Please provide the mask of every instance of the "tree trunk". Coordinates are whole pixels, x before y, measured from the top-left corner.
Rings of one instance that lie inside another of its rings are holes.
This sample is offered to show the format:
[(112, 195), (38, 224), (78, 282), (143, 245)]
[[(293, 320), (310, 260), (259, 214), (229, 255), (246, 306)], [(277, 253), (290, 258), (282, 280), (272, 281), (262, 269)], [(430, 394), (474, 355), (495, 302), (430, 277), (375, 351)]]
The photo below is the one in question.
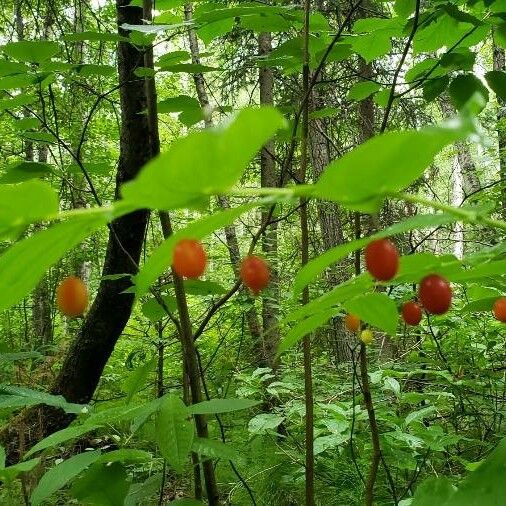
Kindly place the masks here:
[[(503, 220), (506, 220), (506, 102), (499, 97), (497, 97), (498, 106), (497, 113), (498, 155), (499, 153), (499, 178), (501, 181), (501, 208)], [(494, 71), (506, 71), (506, 60), (505, 51), (503, 48), (496, 44), (494, 39), (493, 54), (493, 67)]]
[[(262, 298), (263, 308), (262, 312), (263, 324), (263, 335), (265, 358), (265, 366), (275, 368), (275, 359), (279, 337), (279, 271), (277, 266), (278, 250), (277, 223), (272, 223), (266, 227), (262, 240), (262, 250), (271, 267), (271, 277), (269, 289), (263, 293)], [(278, 178), (275, 166), (275, 149), (274, 142), (270, 141), (261, 150), (261, 187), (275, 187), (278, 183)], [(259, 72), (260, 104), (273, 106), (274, 101), (273, 97), (274, 89), (274, 78), (272, 69), (268, 67), (260, 67)], [(259, 56), (268, 56), (272, 50), (272, 38), (270, 33), (264, 32), (259, 34), (258, 40)], [(262, 225), (270, 219), (271, 213), (265, 209), (262, 213)]]
[[(89, 402), (97, 386), (106, 363), (130, 316), (134, 300), (134, 294), (122, 293), (131, 285), (127, 277), (117, 280), (102, 281), (96, 297), (79, 333), (71, 345), (58, 376), (51, 389), (51, 393), (62, 395), (70, 402), (83, 403)], [(120, 156), (116, 181), (116, 197), (122, 184), (136, 176), (140, 168), (150, 159), (149, 129), (146, 115), (142, 114), (146, 106), (146, 98), (143, 80), (134, 78), (133, 71), (143, 63), (142, 53), (130, 44), (122, 42), (118, 46), (118, 59), (119, 81), (124, 84), (120, 89), (122, 120), (120, 140)], [(103, 271), (103, 275), (137, 272), (133, 261), (139, 262), (148, 215), (148, 211), (138, 211), (115, 220), (111, 225)], [(74, 417), (54, 408), (44, 406), (25, 410), (0, 433), (0, 440), (6, 447), (9, 462), (14, 462), (19, 456), (19, 428), (24, 426), (27, 448), (43, 437), (68, 425)], [(118, 24), (142, 24), (142, 9), (135, 7), (127, 7), (129, 0), (116, 0)], [(120, 35), (129, 35), (120, 29)]]

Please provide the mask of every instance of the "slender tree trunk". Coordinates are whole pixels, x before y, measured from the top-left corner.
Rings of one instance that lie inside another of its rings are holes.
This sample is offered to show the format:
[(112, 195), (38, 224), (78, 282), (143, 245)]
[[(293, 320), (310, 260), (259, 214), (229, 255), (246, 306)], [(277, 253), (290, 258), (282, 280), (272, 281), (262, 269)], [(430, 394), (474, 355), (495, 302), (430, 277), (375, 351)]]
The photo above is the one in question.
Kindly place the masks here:
[[(184, 362), (183, 373), (188, 379), (192, 403), (198, 403), (203, 400), (200, 373), (187, 300), (182, 278), (178, 276), (173, 268), (172, 272), (179, 317), (180, 327), (179, 337), (182, 345)], [(153, 157), (160, 154), (160, 143), (158, 127), (157, 100), (156, 86), (154, 78), (146, 78), (146, 91), (151, 154)], [(211, 506), (219, 504), (219, 496), (212, 459), (205, 459), (202, 463), (208, 501)], [(209, 438), (207, 420), (204, 415), (194, 415), (197, 435), (201, 438)], [(160, 221), (164, 237), (168, 238), (173, 232), (169, 214), (165, 212), (160, 212)], [(145, 52), (144, 65), (148, 68), (153, 68), (153, 50), (150, 46)], [(150, 21), (152, 17), (152, 0), (144, 0), (144, 19)], [(200, 494), (200, 474), (195, 473), (195, 490), (197, 498)], [(193, 463), (197, 459), (193, 456)]]
[[(498, 107), (497, 112), (497, 128), (498, 142), (499, 164), (499, 178), (501, 181), (501, 192), (502, 216), (505, 221), (506, 219), (506, 101), (497, 96)], [(495, 39), (494, 38), (493, 55), (493, 69), (496, 71), (506, 71), (506, 61), (505, 50), (495, 43)]]
[[(130, 316), (134, 300), (134, 294), (124, 292), (131, 284), (127, 277), (117, 280), (105, 280), (101, 282), (97, 295), (84, 321), (81, 329), (69, 348), (61, 369), (51, 389), (52, 394), (62, 395), (70, 402), (84, 403), (89, 402), (97, 386), (106, 363)], [(120, 157), (116, 180), (116, 197), (122, 184), (135, 177), (140, 169), (150, 159), (149, 131), (146, 115), (142, 114), (146, 106), (146, 97), (143, 81), (135, 78), (133, 73), (137, 67), (142, 66), (142, 53), (128, 43), (121, 42), (118, 46), (118, 59), (119, 81), (125, 83), (120, 89), (122, 120), (120, 140)], [(148, 215), (148, 211), (138, 211), (119, 218), (112, 223), (104, 264), (103, 275), (135, 273), (142, 247)], [(18, 427), (27, 426), (25, 438), (28, 447), (45, 436), (68, 425), (73, 417), (57, 409), (45, 406), (25, 410), (0, 433), (0, 440), (6, 447), (9, 463), (18, 459), (19, 438)], [(125, 8), (130, 0), (116, 0), (118, 24), (142, 24), (142, 9), (131, 7)], [(120, 29), (121, 36), (129, 35)]]
[[(279, 337), (279, 274), (277, 265), (278, 257), (278, 244), (277, 223), (272, 223), (266, 227), (262, 240), (262, 250), (271, 267), (271, 277), (269, 289), (263, 292), (262, 298), (263, 306), (262, 314), (263, 320), (263, 329), (265, 356), (266, 365), (275, 369), (275, 359)], [(278, 180), (275, 164), (275, 146), (273, 141), (269, 141), (263, 148), (261, 152), (261, 187), (276, 187)], [(259, 74), (260, 104), (273, 106), (274, 102), (274, 75), (271, 67), (260, 67)], [(272, 37), (270, 33), (264, 32), (259, 34), (258, 40), (259, 56), (268, 56), (272, 50)], [(271, 219), (271, 213), (265, 209), (262, 213), (262, 225)]]

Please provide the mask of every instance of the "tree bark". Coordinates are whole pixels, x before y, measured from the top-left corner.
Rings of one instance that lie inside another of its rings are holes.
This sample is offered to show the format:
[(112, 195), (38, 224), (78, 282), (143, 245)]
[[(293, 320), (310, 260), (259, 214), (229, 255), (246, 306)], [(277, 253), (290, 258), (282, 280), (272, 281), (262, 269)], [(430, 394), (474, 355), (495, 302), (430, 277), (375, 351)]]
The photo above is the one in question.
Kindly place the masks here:
[[(126, 277), (118, 280), (105, 280), (101, 282), (98, 293), (78, 335), (70, 346), (59, 374), (51, 388), (51, 393), (64, 396), (69, 402), (84, 403), (89, 402), (97, 386), (104, 368), (130, 316), (135, 295), (122, 293), (132, 284)], [(120, 89), (122, 120), (120, 139), (120, 156), (116, 180), (116, 198), (122, 184), (136, 176), (140, 169), (150, 158), (149, 130), (146, 115), (141, 113), (146, 109), (146, 98), (143, 80), (134, 78), (134, 70), (143, 64), (142, 53), (130, 44), (122, 42), (118, 46), (118, 61), (119, 81), (124, 84)], [(103, 275), (134, 273), (140, 257), (148, 216), (148, 211), (137, 211), (115, 220), (111, 225), (103, 271)], [(19, 427), (24, 427), (27, 447), (51, 433), (67, 426), (74, 417), (47, 406), (41, 406), (24, 411), (0, 433), (0, 441), (6, 445), (9, 463), (19, 459)], [(116, 0), (118, 24), (142, 24), (142, 9), (134, 7), (125, 8), (130, 0)], [(127, 36), (120, 28), (120, 34)]]
[[(262, 298), (263, 340), (265, 356), (265, 365), (274, 369), (276, 365), (275, 357), (279, 340), (279, 271), (277, 265), (278, 240), (277, 223), (272, 223), (266, 227), (262, 240), (262, 250), (269, 263), (271, 270), (271, 278), (268, 290), (263, 293)], [(279, 183), (275, 165), (275, 147), (273, 141), (269, 141), (261, 150), (261, 187), (275, 187)], [(260, 104), (273, 106), (274, 102), (274, 75), (271, 67), (260, 67), (259, 72)], [(259, 56), (268, 56), (272, 50), (272, 37), (270, 33), (264, 32), (259, 34), (258, 40)], [(271, 213), (265, 209), (262, 213), (262, 225), (270, 219)]]
[[(498, 106), (497, 111), (497, 126), (498, 144), (499, 166), (499, 178), (501, 181), (501, 210), (503, 219), (506, 220), (506, 102), (499, 97), (497, 97)], [(506, 59), (505, 50), (495, 43), (495, 39), (494, 37), (493, 52), (493, 67), (494, 71), (502, 71), (506, 70)]]

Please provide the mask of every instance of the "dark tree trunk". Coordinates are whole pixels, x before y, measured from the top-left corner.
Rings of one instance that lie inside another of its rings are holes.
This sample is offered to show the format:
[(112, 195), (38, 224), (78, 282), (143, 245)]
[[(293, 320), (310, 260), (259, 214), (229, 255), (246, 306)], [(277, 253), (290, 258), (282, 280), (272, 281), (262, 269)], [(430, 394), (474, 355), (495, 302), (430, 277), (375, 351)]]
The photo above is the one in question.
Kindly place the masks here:
[[(131, 285), (127, 278), (114, 281), (102, 281), (96, 297), (79, 333), (71, 345), (58, 376), (51, 389), (52, 393), (62, 395), (70, 402), (84, 403), (89, 402), (97, 386), (104, 368), (130, 316), (134, 300), (134, 295), (121, 293)], [(134, 78), (134, 69), (143, 65), (142, 53), (128, 43), (118, 43), (118, 59), (119, 81), (124, 84), (120, 89), (122, 120), (120, 143), (120, 157), (116, 181), (116, 197), (122, 184), (135, 177), (139, 170), (150, 158), (149, 132), (147, 118), (142, 112), (146, 107), (144, 80)], [(140, 257), (148, 215), (148, 211), (139, 211), (125, 216), (112, 223), (104, 265), (103, 274), (134, 273)], [(5, 443), (10, 463), (19, 458), (19, 432), (23, 430), (27, 449), (40, 438), (65, 427), (73, 418), (56, 409), (44, 406), (27, 410), (0, 433), (0, 442)], [(126, 7), (130, 0), (117, 0), (118, 24), (142, 24), (142, 8)]]

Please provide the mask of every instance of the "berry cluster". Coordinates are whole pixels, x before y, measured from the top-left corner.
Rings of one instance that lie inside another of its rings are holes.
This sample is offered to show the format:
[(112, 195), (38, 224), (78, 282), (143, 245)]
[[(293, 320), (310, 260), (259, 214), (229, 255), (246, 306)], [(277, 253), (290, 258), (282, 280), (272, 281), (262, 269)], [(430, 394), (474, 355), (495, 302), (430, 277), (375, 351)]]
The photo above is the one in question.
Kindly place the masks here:
[[(419, 302), (415, 301), (408, 301), (402, 307), (401, 313), (404, 321), (407, 325), (417, 326), (422, 318), (424, 309), (429, 313), (439, 315), (446, 313), (450, 309), (452, 298), (452, 290), (449, 282), (443, 277), (437, 274), (431, 274), (424, 277), (419, 283), (418, 298)], [(379, 239), (368, 244), (365, 250), (365, 262), (367, 270), (373, 278), (379, 281), (389, 281), (398, 273), (400, 255), (394, 243), (388, 239)], [(497, 320), (506, 323), (506, 297), (501, 297), (494, 304), (493, 313)], [(345, 318), (345, 327), (352, 332), (357, 332), (361, 326), (359, 317), (349, 314)], [(360, 339), (365, 345), (373, 341), (373, 333), (367, 329), (361, 332)]]

